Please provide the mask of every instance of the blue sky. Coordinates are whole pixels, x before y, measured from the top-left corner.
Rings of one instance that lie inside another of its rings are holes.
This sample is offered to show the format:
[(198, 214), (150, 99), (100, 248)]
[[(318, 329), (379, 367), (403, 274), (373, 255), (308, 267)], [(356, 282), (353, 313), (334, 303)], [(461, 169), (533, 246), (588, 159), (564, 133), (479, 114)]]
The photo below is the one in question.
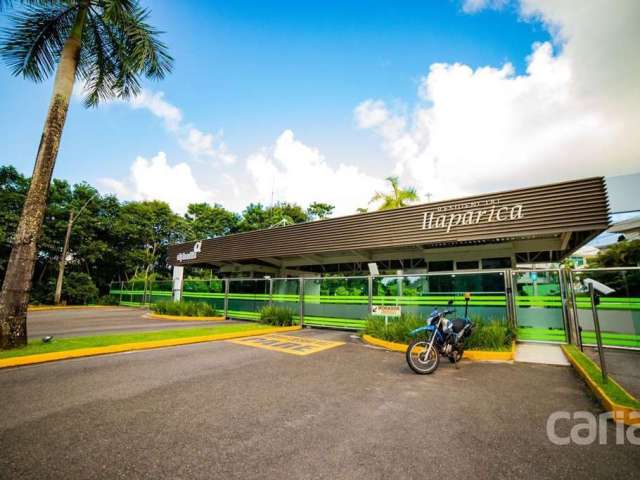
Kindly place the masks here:
[[(554, 132), (563, 132), (563, 147), (579, 144), (580, 135), (588, 136), (589, 128), (598, 129), (607, 105), (582, 112), (583, 85), (562, 84), (564, 64), (576, 68), (569, 55), (573, 34), (587, 27), (582, 20), (567, 19), (566, 11), (547, 11), (535, 5), (525, 7), (517, 2), (487, 1), (340, 1), (315, 2), (273, 1), (195, 2), (143, 1), (152, 11), (151, 22), (166, 33), (163, 37), (175, 59), (175, 71), (161, 82), (144, 83), (149, 94), (163, 93), (162, 102), (180, 112), (179, 126), (167, 127), (166, 118), (145, 107), (133, 108), (118, 102), (87, 110), (78, 100), (72, 103), (54, 176), (74, 182), (87, 181), (129, 199), (161, 197), (180, 210), (186, 200), (218, 202), (237, 210), (250, 201), (267, 201), (270, 191), (277, 199), (307, 203), (313, 198), (337, 204), (339, 213), (347, 213), (364, 204), (386, 175), (397, 172), (405, 183), (416, 185), (422, 194), (472, 193), (570, 177), (568, 170), (551, 171), (548, 176), (529, 173), (537, 155), (546, 155), (543, 144), (526, 147), (521, 162), (510, 173), (476, 183), (480, 166), (470, 168), (469, 176), (456, 182), (457, 167), (484, 155), (488, 158), (504, 157), (496, 167), (502, 169), (522, 142), (522, 133), (503, 126), (523, 123), (524, 132), (546, 121), (539, 111), (516, 118), (486, 115), (503, 135), (492, 144), (478, 139), (472, 123), (460, 129), (460, 143), (477, 141), (472, 151), (460, 151), (442, 131), (453, 131), (447, 117), (482, 120), (484, 114), (478, 109), (518, 112), (531, 106), (521, 98), (545, 97), (564, 88), (572, 95), (570, 103), (559, 101), (567, 116)], [(0, 70), (2, 164), (14, 164), (24, 173), (30, 173), (50, 93), (50, 83), (36, 84), (11, 76), (4, 66)], [(480, 98), (494, 99), (493, 104), (456, 104), (456, 74), (464, 76), (459, 87), (463, 92), (478, 87)], [(183, 145), (190, 129), (212, 136), (212, 150), (194, 152)], [(624, 159), (612, 168), (589, 161), (585, 174), (627, 173), (633, 169), (633, 160)], [(550, 49), (540, 52), (540, 65), (554, 64), (551, 74), (526, 72), (536, 45), (546, 42)], [(422, 95), (432, 64), (464, 65), (467, 70), (451, 68), (433, 77), (432, 92)], [(160, 191), (144, 187), (146, 174), (168, 177)], [(313, 176), (325, 183), (324, 190), (358, 190), (351, 195), (325, 194), (314, 185)], [(553, 26), (573, 33), (571, 39), (552, 37)], [(151, 159), (164, 152), (165, 169)], [(417, 120), (423, 114), (430, 119), (428, 129)], [(410, 142), (410, 153), (399, 153), (399, 147)], [(491, 69), (486, 82), (480, 73), (482, 67)], [(539, 140), (558, 137), (544, 130)], [(187, 166), (179, 175), (172, 169), (181, 163)], [(579, 133), (566, 126), (580, 124)], [(513, 140), (502, 141), (502, 136), (513, 134)], [(540, 94), (539, 83), (549, 82)], [(450, 165), (435, 171), (433, 165)], [(511, 72), (500, 70), (511, 63)], [(178, 190), (163, 197), (165, 190)], [(512, 91), (506, 98), (499, 92)]]

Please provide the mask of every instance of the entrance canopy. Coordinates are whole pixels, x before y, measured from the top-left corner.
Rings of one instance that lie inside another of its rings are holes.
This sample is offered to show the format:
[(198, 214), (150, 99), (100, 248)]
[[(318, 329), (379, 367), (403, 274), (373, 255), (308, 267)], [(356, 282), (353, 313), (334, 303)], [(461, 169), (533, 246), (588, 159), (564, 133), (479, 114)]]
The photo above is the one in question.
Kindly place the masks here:
[(376, 262), (381, 272), (402, 270), (407, 273), (515, 267), (519, 263), (551, 262), (560, 260), (609, 227), (608, 199), (603, 177), (585, 179), (417, 205), (391, 210), (353, 215), (231, 235), (169, 246), (168, 262), (174, 266), (209, 266), (229, 275), (244, 272), (258, 272), (283, 276), (337, 272), (354, 273), (367, 271), (367, 263)]

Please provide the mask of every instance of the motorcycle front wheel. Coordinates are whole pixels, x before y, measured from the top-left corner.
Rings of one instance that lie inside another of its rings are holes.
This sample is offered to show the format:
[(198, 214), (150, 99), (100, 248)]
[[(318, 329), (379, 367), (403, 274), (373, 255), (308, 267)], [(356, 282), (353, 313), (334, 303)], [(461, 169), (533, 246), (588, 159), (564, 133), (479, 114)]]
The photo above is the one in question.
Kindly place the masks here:
[(413, 339), (406, 350), (406, 359), (408, 364), (413, 371), (418, 374), (431, 374), (438, 368), (440, 356), (435, 345), (431, 348), (429, 348), (429, 341), (421, 339)]

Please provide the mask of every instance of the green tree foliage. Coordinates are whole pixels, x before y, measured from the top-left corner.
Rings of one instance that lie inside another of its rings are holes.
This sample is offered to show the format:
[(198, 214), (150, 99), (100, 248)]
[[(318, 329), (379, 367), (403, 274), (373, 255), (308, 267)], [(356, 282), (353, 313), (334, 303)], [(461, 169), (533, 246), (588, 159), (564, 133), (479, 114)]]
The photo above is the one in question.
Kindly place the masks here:
[(240, 215), (227, 210), (219, 204), (210, 205), (205, 203), (189, 204), (187, 213), (185, 217), (189, 224), (188, 240), (195, 240), (223, 236), (237, 231), (240, 220)]
[(400, 186), (398, 177), (392, 176), (386, 178), (391, 187), (391, 192), (376, 192), (369, 203), (380, 203), (378, 210), (387, 210), (407, 206), (418, 201), (419, 197), (415, 189), (411, 187), (402, 189)]
[[(166, 262), (168, 245), (185, 241), (220, 236), (243, 231), (268, 228), (284, 220), (287, 224), (305, 222), (329, 212), (331, 206), (318, 203), (306, 210), (296, 204), (282, 203), (266, 208), (260, 204), (250, 204), (241, 215), (227, 210), (219, 204), (190, 204), (184, 217), (174, 213), (166, 203), (158, 201), (122, 202), (112, 195), (102, 195), (88, 183), (72, 185), (65, 181), (54, 179), (49, 194), (33, 279), (32, 302), (49, 303), (53, 300), (53, 292), (69, 216), (72, 210), (76, 212), (89, 200), (83, 213), (75, 220), (70, 241), (62, 298), (71, 304), (91, 302), (108, 293), (110, 281), (165, 279), (171, 277)], [(0, 171), (0, 281), (4, 276), (11, 245), (30, 181), (11, 166), (1, 166)], [(209, 278), (212, 272), (202, 271), (202, 278)], [(91, 290), (88, 279), (96, 290)]]
[(306, 211), (299, 205), (283, 202), (265, 208), (262, 204), (250, 204), (242, 213), (242, 218), (238, 225), (238, 231), (243, 232), (299, 223), (305, 222), (311, 219)]
[(307, 209), (307, 214), (310, 219), (324, 219), (328, 217), (333, 211), (335, 207), (329, 204), (317, 202), (313, 202)]
[(99, 291), (94, 283), (91, 276), (83, 272), (70, 272), (66, 277), (63, 286), (63, 297), (67, 299), (68, 303), (73, 304), (86, 304), (93, 303), (98, 299)]
[(631, 241), (621, 241), (609, 247), (605, 250), (599, 253), (598, 256), (589, 264), (595, 267), (613, 267), (636, 266), (640, 266), (640, 240), (635, 240)]

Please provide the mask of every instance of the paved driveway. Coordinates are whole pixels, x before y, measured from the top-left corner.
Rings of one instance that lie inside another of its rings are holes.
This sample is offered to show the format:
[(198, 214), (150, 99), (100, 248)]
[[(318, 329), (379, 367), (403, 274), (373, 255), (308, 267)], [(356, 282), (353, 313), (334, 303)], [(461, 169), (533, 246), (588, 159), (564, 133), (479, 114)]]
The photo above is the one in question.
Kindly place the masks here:
[(144, 331), (181, 328), (191, 326), (217, 325), (221, 322), (209, 322), (197, 321), (191, 322), (158, 320), (143, 317), (148, 313), (146, 309), (120, 307), (82, 308), (35, 311), (29, 312), (27, 328), (29, 339), (40, 338), (46, 335), (67, 337), (105, 333)]
[[(599, 412), (599, 408), (570, 368), (544, 365), (463, 363), (459, 371), (445, 363), (433, 376), (419, 376), (409, 372), (402, 355), (367, 347), (343, 333), (307, 329), (297, 335), (347, 342), (340, 346), (303, 356), (228, 342), (220, 342), (73, 360), (1, 371), (2, 413), (0, 417), (0, 478), (35, 478), (274, 479), (529, 478), (634, 478), (640, 468), (640, 447), (625, 445), (554, 446), (545, 438), (546, 417), (558, 410)], [(570, 427), (562, 424), (562, 434)]]

